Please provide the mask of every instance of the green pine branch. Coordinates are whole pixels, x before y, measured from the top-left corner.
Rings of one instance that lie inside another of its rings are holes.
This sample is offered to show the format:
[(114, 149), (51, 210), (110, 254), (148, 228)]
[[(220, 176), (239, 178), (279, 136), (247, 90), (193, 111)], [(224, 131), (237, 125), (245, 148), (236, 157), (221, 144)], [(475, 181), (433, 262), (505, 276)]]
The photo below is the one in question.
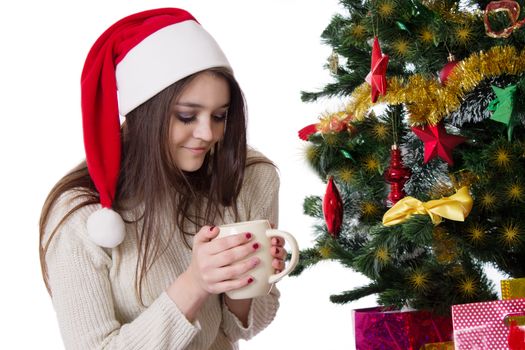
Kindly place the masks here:
[(369, 285), (358, 287), (348, 291), (343, 292), (339, 294), (330, 296), (330, 301), (334, 303), (343, 304), (358, 300), (364, 297), (382, 292), (385, 289), (375, 283), (370, 283)]

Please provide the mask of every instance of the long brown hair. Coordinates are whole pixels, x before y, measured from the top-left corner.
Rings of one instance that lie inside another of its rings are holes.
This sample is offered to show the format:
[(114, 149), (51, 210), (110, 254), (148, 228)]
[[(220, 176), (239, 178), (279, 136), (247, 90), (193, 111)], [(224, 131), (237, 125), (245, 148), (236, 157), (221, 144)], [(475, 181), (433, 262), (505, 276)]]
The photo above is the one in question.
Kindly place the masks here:
[[(120, 213), (140, 209), (139, 218), (135, 222), (142, 221), (141, 229), (136, 230), (138, 249), (135, 284), (140, 299), (142, 299), (142, 283), (147, 272), (162, 249), (161, 234), (162, 230), (180, 231), (188, 248), (187, 236), (205, 224), (211, 224), (222, 214), (221, 207), (231, 207), (237, 219), (236, 201), (243, 182), (245, 167), (251, 164), (266, 161), (262, 159), (252, 159), (247, 162), (246, 127), (246, 113), (244, 95), (230, 71), (224, 68), (214, 68), (205, 71), (227, 79), (230, 90), (230, 100), (224, 136), (206, 157), (201, 168), (193, 173), (185, 173), (173, 163), (169, 145), (170, 105), (177, 100), (186, 87), (199, 73), (194, 74), (171, 85), (129, 113), (121, 128), (122, 152), (121, 167), (113, 209)], [(44, 281), (50, 293), (45, 256), (51, 241), (64, 221), (77, 210), (88, 205), (98, 203), (98, 194), (88, 172), (84, 161), (54, 185), (44, 204), (40, 220), (40, 260)], [(81, 203), (70, 210), (52, 231), (48, 239), (44, 243), (46, 228), (53, 205), (62, 194), (73, 189), (78, 190), (76, 198), (82, 197)], [(172, 227), (161, 227), (159, 217), (165, 214), (174, 218)], [(189, 222), (194, 229), (188, 232), (185, 228)]]

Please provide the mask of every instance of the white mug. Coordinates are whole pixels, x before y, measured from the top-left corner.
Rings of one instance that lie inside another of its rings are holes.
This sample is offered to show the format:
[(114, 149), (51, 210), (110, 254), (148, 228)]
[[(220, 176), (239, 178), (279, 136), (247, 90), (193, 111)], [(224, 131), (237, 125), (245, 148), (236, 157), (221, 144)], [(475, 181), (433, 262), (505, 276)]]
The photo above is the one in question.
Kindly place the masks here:
[[(292, 271), (298, 263), (299, 253), (298, 245), (294, 237), (289, 233), (284, 231), (273, 229), (267, 220), (256, 220), (223, 225), (219, 226), (220, 232), (217, 238), (237, 234), (248, 232), (253, 235), (252, 241), (259, 243), (260, 247), (245, 259), (256, 256), (260, 259), (260, 263), (253, 269), (247, 273), (253, 277), (254, 281), (250, 284), (244, 287), (234, 290), (226, 292), (226, 295), (232, 299), (246, 299), (266, 295), (271, 291), (273, 284), (277, 282)], [(284, 270), (277, 274), (272, 266), (271, 241), (271, 237), (281, 237), (290, 245), (291, 251), (291, 258)]]

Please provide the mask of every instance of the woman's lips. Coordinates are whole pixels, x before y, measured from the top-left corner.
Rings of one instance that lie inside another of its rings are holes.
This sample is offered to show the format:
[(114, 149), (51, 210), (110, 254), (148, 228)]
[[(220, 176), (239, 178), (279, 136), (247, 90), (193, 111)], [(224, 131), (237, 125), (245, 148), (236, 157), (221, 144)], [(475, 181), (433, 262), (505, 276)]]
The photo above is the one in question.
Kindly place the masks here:
[(207, 148), (201, 147), (183, 147), (190, 152), (195, 155), (199, 155), (203, 154), (207, 152)]

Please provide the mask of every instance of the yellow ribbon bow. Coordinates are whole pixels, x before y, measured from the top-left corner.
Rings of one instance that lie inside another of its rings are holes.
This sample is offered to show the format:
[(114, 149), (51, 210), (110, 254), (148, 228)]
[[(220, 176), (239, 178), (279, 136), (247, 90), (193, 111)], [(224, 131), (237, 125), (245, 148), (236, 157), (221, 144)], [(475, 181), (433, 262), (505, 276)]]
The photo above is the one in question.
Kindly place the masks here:
[(468, 187), (464, 186), (453, 195), (449, 197), (444, 197), (438, 200), (433, 200), (426, 202), (422, 202), (412, 197), (406, 197), (400, 200), (383, 215), (383, 225), (390, 226), (398, 224), (406, 220), (413, 214), (428, 214), (431, 218), (432, 222), (436, 225), (440, 224), (443, 218), (458, 221), (463, 221), (469, 214), (473, 205), (473, 200), (469, 193)]

